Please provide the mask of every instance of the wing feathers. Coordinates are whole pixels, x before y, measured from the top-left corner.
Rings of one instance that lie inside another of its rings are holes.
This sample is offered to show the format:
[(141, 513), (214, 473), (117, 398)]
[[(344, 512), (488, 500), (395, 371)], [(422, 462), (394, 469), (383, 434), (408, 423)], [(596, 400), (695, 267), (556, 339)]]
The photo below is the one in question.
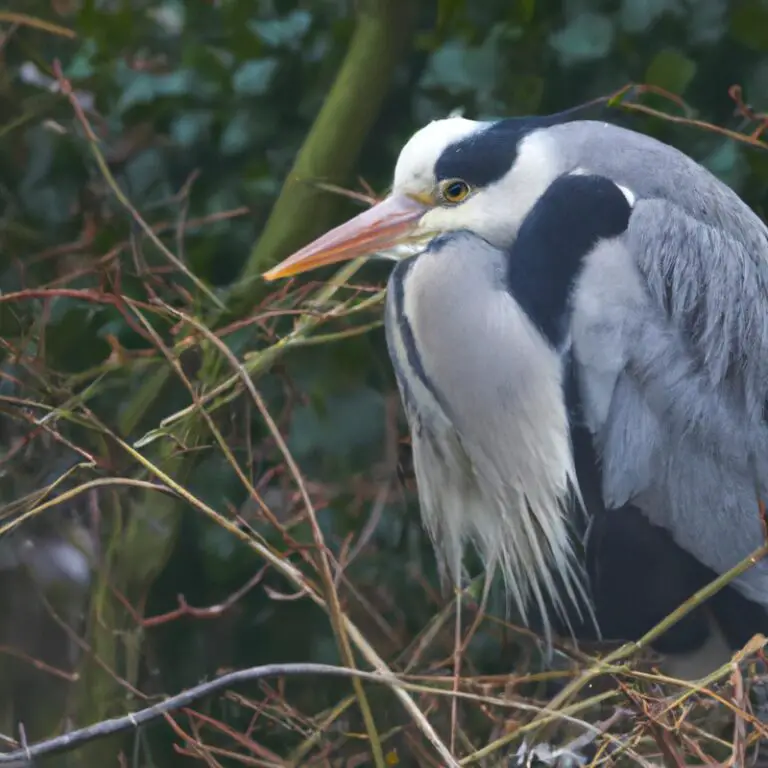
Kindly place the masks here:
[[(625, 237), (591, 255), (574, 300), (573, 339), (590, 424), (602, 454), (605, 503), (614, 507), (634, 500), (653, 521), (666, 527), (677, 541), (701, 561), (721, 573), (761, 544), (762, 533), (758, 518), (757, 489), (768, 490), (768, 431), (763, 415), (768, 387), (768, 236), (749, 213), (712, 224), (696, 220), (667, 200), (641, 200), (636, 204)], [(760, 563), (742, 578), (741, 590), (768, 605), (768, 563)]]

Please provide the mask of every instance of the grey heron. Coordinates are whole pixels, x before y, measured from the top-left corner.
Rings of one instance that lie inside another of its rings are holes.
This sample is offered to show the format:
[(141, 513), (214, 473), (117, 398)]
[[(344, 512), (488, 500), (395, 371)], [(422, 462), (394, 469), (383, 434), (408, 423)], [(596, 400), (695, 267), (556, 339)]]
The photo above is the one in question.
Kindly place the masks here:
[[(765, 498), (768, 469), (768, 229), (736, 193), (684, 153), (653, 138), (606, 122), (576, 119), (567, 113), (484, 122), (455, 117), (433, 121), (411, 136), (397, 159), (391, 193), (381, 202), (309, 244), (264, 275), (269, 281), (406, 243), (409, 254), (398, 262), (389, 278), (385, 320), (387, 342), (409, 426), (422, 519), (448, 575), (461, 580), (466, 545), (473, 544), (488, 570), (500, 569), (509, 594), (532, 627), (583, 637), (636, 640), (695, 592), (760, 547), (765, 537), (757, 500)], [(697, 678), (725, 662), (757, 632), (768, 634), (768, 563), (762, 560), (659, 637), (654, 647), (668, 658), (667, 671), (680, 677)]]

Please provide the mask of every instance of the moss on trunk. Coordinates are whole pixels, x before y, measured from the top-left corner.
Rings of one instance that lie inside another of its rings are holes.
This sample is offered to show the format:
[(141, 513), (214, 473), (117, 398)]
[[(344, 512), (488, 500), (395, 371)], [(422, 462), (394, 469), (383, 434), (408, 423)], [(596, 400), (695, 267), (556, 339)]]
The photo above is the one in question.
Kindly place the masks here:
[(256, 279), (265, 270), (333, 225), (338, 214), (339, 197), (318, 188), (310, 182), (321, 180), (329, 183), (346, 184), (357, 165), (360, 152), (390, 88), (396, 68), (409, 40), (417, 4), (411, 0), (369, 0), (361, 4), (356, 27), (349, 48), (333, 86), (289, 172), (265, 227), (248, 260), (233, 298), (233, 311), (243, 304)]

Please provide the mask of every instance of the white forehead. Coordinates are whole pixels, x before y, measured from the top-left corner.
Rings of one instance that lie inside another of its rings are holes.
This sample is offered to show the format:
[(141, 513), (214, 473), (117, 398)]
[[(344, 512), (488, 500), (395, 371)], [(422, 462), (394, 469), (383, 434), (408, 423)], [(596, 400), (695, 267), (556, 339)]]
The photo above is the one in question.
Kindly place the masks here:
[(460, 117), (450, 117), (431, 122), (414, 134), (405, 145), (401, 151), (396, 164), (393, 185), (395, 189), (415, 192), (431, 189), (434, 183), (434, 169), (439, 157), (448, 146), (475, 133), (486, 124)]

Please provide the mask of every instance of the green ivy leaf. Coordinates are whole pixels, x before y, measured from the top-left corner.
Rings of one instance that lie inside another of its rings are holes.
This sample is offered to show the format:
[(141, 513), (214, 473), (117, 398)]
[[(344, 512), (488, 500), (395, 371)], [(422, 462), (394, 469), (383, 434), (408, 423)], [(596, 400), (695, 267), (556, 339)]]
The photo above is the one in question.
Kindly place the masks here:
[(297, 9), (288, 14), (285, 18), (262, 20), (253, 20), (248, 23), (248, 27), (266, 44), (273, 47), (286, 47), (296, 49), (310, 28), (312, 21), (312, 16), (308, 11)]
[(220, 141), (220, 149), (222, 153), (227, 155), (236, 154), (243, 151), (248, 148), (251, 138), (251, 131), (253, 119), (249, 113), (243, 110), (237, 112), (227, 125), (222, 133)]
[(131, 108), (140, 104), (150, 103), (159, 97), (183, 96), (197, 91), (197, 85), (194, 71), (187, 69), (180, 69), (173, 72), (162, 74), (156, 74), (145, 72), (138, 72), (122, 94), (117, 105), (118, 111), (124, 112)]
[(248, 95), (263, 95), (268, 90), (276, 70), (278, 62), (273, 57), (248, 61), (241, 65), (235, 72), (233, 76), (233, 88), (238, 93)]
[(209, 130), (213, 122), (214, 116), (212, 112), (205, 110), (198, 110), (185, 113), (173, 120), (170, 126), (170, 134), (176, 143), (183, 147), (190, 147), (205, 137)]
[(220, 139), (220, 149), (223, 154), (229, 155), (236, 154), (258, 144), (270, 145), (279, 133), (279, 116), (273, 108), (266, 107), (259, 109), (257, 114), (252, 110), (245, 109), (236, 111), (222, 132)]
[(83, 43), (77, 53), (64, 71), (65, 76), (73, 80), (83, 79), (93, 76), (96, 70), (93, 59), (94, 60), (98, 52), (98, 46), (96, 42), (93, 38), (88, 38)]
[(125, 166), (124, 171), (128, 192), (135, 199), (140, 200), (152, 196), (156, 199), (172, 194), (167, 175), (164, 155), (155, 147), (136, 154)]
[(614, 29), (612, 20), (604, 15), (586, 11), (578, 16), (564, 28), (552, 34), (549, 39), (549, 43), (559, 55), (563, 66), (569, 66), (580, 63), (594, 61), (605, 58), (612, 49), (614, 40)]
[(39, 182), (49, 176), (55, 155), (54, 134), (39, 125), (26, 132), (25, 140), (28, 150), (28, 160), (26, 164), (22, 185), (27, 188), (35, 186)]
[(682, 94), (695, 76), (697, 68), (696, 63), (674, 49), (666, 49), (659, 52), (654, 58), (648, 67), (645, 77), (647, 83), (658, 86), (676, 94)]
[(488, 92), (492, 90), (497, 78), (499, 59), (495, 35), (489, 35), (481, 47), (469, 47), (459, 40), (451, 40), (441, 47), (431, 56), (420, 84), (422, 88), (441, 88), (453, 95), (458, 95), (479, 90)]

